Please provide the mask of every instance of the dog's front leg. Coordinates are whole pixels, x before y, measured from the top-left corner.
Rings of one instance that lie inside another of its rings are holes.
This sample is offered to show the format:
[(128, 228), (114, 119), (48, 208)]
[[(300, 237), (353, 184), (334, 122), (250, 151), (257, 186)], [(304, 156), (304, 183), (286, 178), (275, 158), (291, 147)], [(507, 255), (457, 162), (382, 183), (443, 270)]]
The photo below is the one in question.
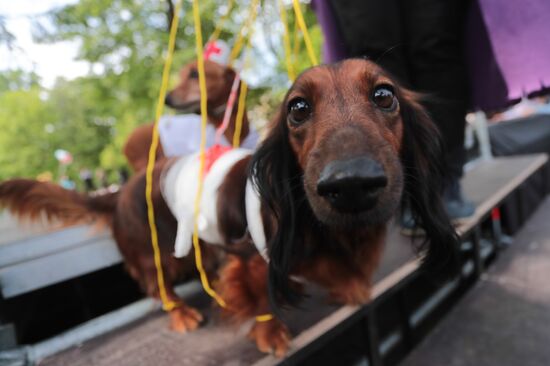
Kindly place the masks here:
[(170, 319), (170, 329), (180, 333), (184, 333), (195, 330), (203, 320), (202, 314), (196, 309), (187, 305), (177, 296), (172, 287), (168, 287), (166, 290), (168, 300), (174, 303), (175, 307), (168, 311)]
[(261, 316), (255, 322), (249, 334), (249, 338), (255, 342), (259, 350), (266, 353), (273, 353), (278, 357), (284, 356), (288, 349), (291, 337), (288, 329), (282, 321), (274, 317), (265, 320), (263, 316), (270, 313), (267, 283), (268, 276), (267, 269), (267, 262), (258, 254), (246, 259), (235, 256), (230, 256), (221, 272), (219, 284), (219, 291), (227, 306), (224, 310), (226, 315), (235, 321), (242, 322), (251, 318)]

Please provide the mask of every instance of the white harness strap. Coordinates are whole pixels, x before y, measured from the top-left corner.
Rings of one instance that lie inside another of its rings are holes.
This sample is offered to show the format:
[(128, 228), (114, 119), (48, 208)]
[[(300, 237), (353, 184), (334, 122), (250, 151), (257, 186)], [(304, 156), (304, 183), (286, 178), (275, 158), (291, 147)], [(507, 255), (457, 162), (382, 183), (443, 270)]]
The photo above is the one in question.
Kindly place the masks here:
[[(161, 184), (162, 193), (172, 213), (178, 221), (178, 225), (175, 243), (174, 256), (183, 257), (189, 254), (192, 246), (192, 238), (194, 219), (193, 211), (196, 192), (198, 188), (199, 161), (199, 154), (195, 153), (178, 159), (174, 164), (169, 167)], [(251, 150), (241, 149), (234, 149), (227, 152), (214, 162), (210, 170), (204, 178), (200, 209), (198, 220), (199, 238), (211, 244), (220, 245), (224, 244), (219, 229), (217, 213), (218, 190), (231, 168), (239, 161), (251, 154)]]
[(267, 262), (269, 261), (267, 249), (266, 240), (261, 211), (261, 203), (259, 195), (249, 178), (246, 184), (245, 201), (246, 216), (248, 225), (248, 230), (251, 236), (252, 240), (258, 251)]
[[(195, 153), (200, 150), (200, 142), (202, 125), (200, 116), (195, 114), (184, 114), (180, 115), (165, 115), (160, 118), (158, 127), (160, 140), (165, 156), (172, 157), (177, 157)], [(257, 146), (259, 139), (259, 135), (252, 125), (250, 125), (249, 133), (241, 143), (241, 148), (253, 150)], [(214, 145), (215, 141), (216, 130), (211, 124), (207, 124), (206, 131), (206, 147), (208, 148)], [(219, 143), (223, 146), (231, 146), (231, 143), (222, 135)]]

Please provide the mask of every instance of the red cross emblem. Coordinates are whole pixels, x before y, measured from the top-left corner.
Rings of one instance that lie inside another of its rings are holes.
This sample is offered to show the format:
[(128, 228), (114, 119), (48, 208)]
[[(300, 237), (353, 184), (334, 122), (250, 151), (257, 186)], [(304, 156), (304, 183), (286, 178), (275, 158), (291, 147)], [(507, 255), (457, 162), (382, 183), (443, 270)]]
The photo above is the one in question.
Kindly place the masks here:
[(216, 42), (209, 42), (206, 46), (206, 47), (204, 51), (204, 56), (206, 60), (210, 59), (210, 58), (213, 54), (217, 54), (219, 55), (221, 53), (222, 49), (216, 46)]

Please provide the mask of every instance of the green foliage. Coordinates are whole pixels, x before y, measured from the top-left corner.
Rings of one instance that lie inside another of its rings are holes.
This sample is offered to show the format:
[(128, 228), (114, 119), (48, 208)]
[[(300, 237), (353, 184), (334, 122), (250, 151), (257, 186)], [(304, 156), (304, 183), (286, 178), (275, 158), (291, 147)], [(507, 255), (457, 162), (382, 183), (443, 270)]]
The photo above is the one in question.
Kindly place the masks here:
[(39, 87), (39, 79), (38, 75), (33, 72), (26, 72), (22, 70), (6, 70), (0, 74), (0, 93), (8, 91), (23, 90), (27, 90), (33, 87)]
[(48, 171), (56, 175), (59, 167), (53, 152), (58, 149), (68, 150), (73, 155), (74, 163), (68, 171), (73, 179), (77, 179), (78, 170), (82, 167), (99, 167), (99, 152), (103, 150), (110, 140), (111, 127), (108, 123), (110, 119), (103, 119), (97, 113), (91, 99), (87, 97), (93, 92), (85, 80), (76, 79), (70, 82), (60, 80), (49, 94), (37, 87), (33, 87), (28, 90), (8, 91), (0, 94), (0, 147), (0, 179), (18, 176), (34, 177), (43, 172)]
[[(60, 78), (51, 90), (41, 90), (36, 74), (18, 71), (0, 72), (0, 179), (15, 176), (34, 176), (45, 171), (57, 172), (58, 166), (53, 156), (55, 149), (62, 148), (71, 152), (75, 160), (67, 172), (78, 182), (77, 173), (81, 167), (115, 170), (126, 165), (121, 150), (127, 136), (138, 125), (152, 121), (157, 100), (168, 34), (171, 5), (170, 1), (126, 0), (81, 0), (76, 3), (55, 9), (35, 22), (34, 38), (43, 43), (71, 40), (80, 41), (78, 59), (90, 62), (90, 72), (88, 76), (69, 81)], [(279, 14), (272, 1), (263, 1), (262, 12), (255, 27), (262, 27), (268, 44), (262, 52), (253, 52), (255, 84), (249, 94), (248, 105), (256, 118), (265, 120), (280, 101), (288, 85), (281, 41), (269, 32), (271, 28), (280, 30)], [(172, 70), (174, 83), (178, 81), (177, 72), (182, 65), (195, 57), (195, 39), (190, 1), (184, 0)], [(200, 0), (201, 18), (205, 41), (226, 9), (218, 0)], [(221, 36), (231, 44), (248, 14), (249, 2), (235, 1), (236, 7), (225, 24)], [(321, 37), (312, 12), (305, 6), (305, 15), (317, 53), (320, 48)], [(300, 70), (311, 65), (303, 43), (294, 62)], [(266, 71), (264, 59), (276, 59), (273, 70)], [(294, 18), (290, 6), (288, 10), (291, 31), (294, 30)], [(0, 20), (0, 37), (3, 28)]]

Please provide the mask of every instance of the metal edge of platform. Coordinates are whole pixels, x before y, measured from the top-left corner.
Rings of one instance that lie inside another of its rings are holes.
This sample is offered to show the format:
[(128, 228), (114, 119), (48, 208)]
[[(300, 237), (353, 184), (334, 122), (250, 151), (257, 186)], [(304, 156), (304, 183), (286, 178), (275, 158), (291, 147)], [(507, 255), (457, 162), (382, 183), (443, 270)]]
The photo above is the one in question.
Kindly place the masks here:
[[(33, 365), (48, 357), (121, 328), (146, 316), (162, 309), (162, 305), (160, 301), (148, 297), (88, 321), (53, 337), (32, 345), (26, 345), (10, 350), (0, 351), (0, 365), (5, 366), (20, 366)], [(174, 289), (178, 295), (183, 299), (191, 297), (201, 293), (203, 291), (200, 283), (197, 279), (178, 286)]]
[[(528, 168), (520, 174), (516, 176), (503, 187), (499, 191), (499, 192), (485, 201), (478, 207), (477, 206), (473, 217), (469, 219), (457, 228), (460, 235), (464, 235), (470, 232), (475, 227), (476, 223), (483, 220), (486, 216), (490, 214), (492, 208), (497, 206), (513, 191), (517, 188), (529, 177), (542, 167), (548, 162), (548, 155), (543, 153), (539, 154), (523, 155), (520, 157), (531, 157), (535, 158)], [(496, 159), (509, 159), (514, 157), (503, 157), (501, 158), (493, 158)]]
[(403, 285), (411, 275), (417, 271), (421, 263), (421, 259), (417, 258), (406, 263), (385, 277), (373, 286), (371, 301), (366, 305), (343, 306), (328, 316), (302, 332), (291, 341), (290, 347), (290, 351), (283, 360), (271, 355), (266, 356), (260, 360), (253, 364), (253, 366), (260, 366), (275, 365), (288, 360), (292, 357), (317, 341), (320, 335), (327, 335), (329, 331), (334, 331), (336, 327), (345, 322), (353, 321), (354, 318), (365, 314), (368, 310), (369, 305), (375, 302), (380, 298), (393, 290), (398, 286)]

